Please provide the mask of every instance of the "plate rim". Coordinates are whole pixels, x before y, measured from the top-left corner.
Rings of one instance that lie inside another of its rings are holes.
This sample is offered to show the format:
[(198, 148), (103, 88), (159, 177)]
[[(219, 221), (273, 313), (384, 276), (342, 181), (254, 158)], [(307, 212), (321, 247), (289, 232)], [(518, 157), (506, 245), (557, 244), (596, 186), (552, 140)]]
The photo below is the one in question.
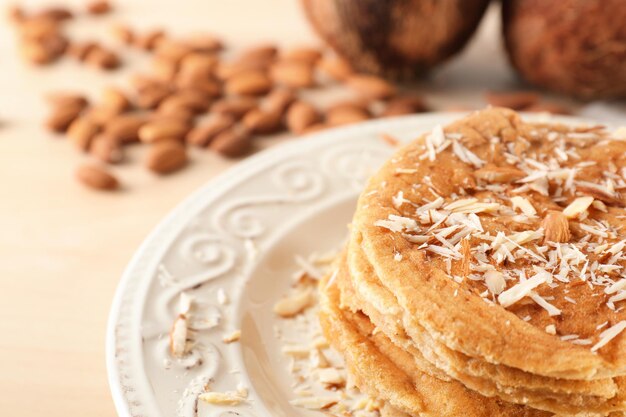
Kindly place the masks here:
[[(148, 248), (155, 243), (156, 238), (161, 235), (169, 228), (181, 223), (185, 217), (184, 213), (189, 211), (203, 199), (210, 199), (211, 194), (219, 194), (220, 190), (237, 181), (237, 176), (264, 163), (269, 163), (282, 155), (302, 152), (311, 147), (320, 146), (328, 142), (332, 142), (356, 135), (360, 132), (371, 134), (390, 125), (398, 128), (405, 124), (437, 124), (451, 121), (469, 114), (469, 112), (430, 112), (420, 114), (373, 120), (348, 126), (339, 127), (308, 135), (302, 138), (293, 138), (291, 143), (283, 143), (271, 147), (237, 162), (232, 166), (210, 179), (178, 203), (155, 225), (142, 241), (125, 267), (117, 284), (107, 318), (105, 338), (105, 356), (107, 380), (116, 412), (119, 417), (133, 417), (120, 380), (120, 374), (116, 359), (117, 329), (124, 297), (131, 281)], [(520, 112), (521, 116), (526, 120), (561, 122), (567, 124), (596, 123), (588, 119), (576, 117), (551, 115), (546, 118), (546, 114), (532, 114)], [(610, 124), (601, 123), (609, 128)]]

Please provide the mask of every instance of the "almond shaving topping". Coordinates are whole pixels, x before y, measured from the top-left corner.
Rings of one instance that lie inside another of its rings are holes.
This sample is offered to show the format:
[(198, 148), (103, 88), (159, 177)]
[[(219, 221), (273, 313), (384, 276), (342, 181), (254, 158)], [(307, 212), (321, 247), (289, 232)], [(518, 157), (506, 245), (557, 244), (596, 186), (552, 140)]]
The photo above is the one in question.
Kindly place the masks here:
[(577, 198), (571, 203), (563, 210), (563, 215), (571, 219), (575, 218), (582, 214), (586, 212), (593, 202), (594, 198), (590, 196), (581, 197)]
[(184, 314), (180, 314), (174, 322), (170, 331), (170, 351), (173, 356), (179, 358), (183, 357), (187, 351), (187, 335), (188, 331), (187, 320), (186, 316)]

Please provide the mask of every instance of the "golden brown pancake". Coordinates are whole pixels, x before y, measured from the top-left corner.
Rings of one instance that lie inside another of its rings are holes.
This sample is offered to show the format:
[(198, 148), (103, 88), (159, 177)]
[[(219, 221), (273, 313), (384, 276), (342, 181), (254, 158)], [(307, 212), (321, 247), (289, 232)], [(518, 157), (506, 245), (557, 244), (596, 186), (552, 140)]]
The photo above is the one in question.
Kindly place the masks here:
[[(514, 111), (488, 108), (414, 142), (398, 152), (370, 181), (360, 198), (352, 227), (360, 237), (360, 246), (382, 285), (393, 293), (403, 312), (410, 318), (409, 327), (422, 326), (433, 340), (469, 357), (551, 378), (594, 379), (623, 375), (626, 370), (626, 336), (602, 333), (614, 326), (615, 332), (626, 323), (626, 312), (620, 308), (621, 300), (609, 303), (613, 296), (623, 294), (620, 285), (625, 264), (621, 243), (625, 238), (626, 214), (623, 195), (626, 160), (626, 140), (611, 140), (608, 132), (595, 128), (573, 128), (557, 125), (536, 125), (523, 122)], [(545, 223), (554, 212), (561, 220), (570, 204), (580, 197), (591, 197), (594, 204), (567, 219), (557, 243), (545, 239), (555, 239), (554, 222)], [(499, 279), (502, 295), (489, 291), (485, 277), (487, 270), (504, 277)], [(535, 215), (514, 207), (513, 196), (523, 198)]]
[(360, 389), (371, 396), (382, 400), (397, 412), (420, 417), (462, 416), (471, 417), (503, 416), (548, 417), (552, 414), (478, 395), (457, 382), (445, 382), (418, 371), (412, 364), (412, 358), (389, 341), (383, 333), (375, 333), (374, 327), (365, 315), (339, 309), (339, 288), (334, 280), (329, 284), (328, 277), (320, 281), (320, 320), (327, 339), (342, 353), (349, 371)]

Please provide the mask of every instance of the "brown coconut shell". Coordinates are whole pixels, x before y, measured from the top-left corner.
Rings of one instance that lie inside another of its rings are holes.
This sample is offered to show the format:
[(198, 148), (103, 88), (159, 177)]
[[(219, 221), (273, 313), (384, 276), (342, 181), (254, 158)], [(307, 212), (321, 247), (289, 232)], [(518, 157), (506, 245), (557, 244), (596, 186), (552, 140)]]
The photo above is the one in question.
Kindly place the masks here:
[(551, 90), (586, 99), (599, 98), (626, 98), (626, 0), (503, 0), (503, 28), (507, 50), (512, 64), (528, 82)]
[(317, 32), (337, 53), (345, 58), (359, 71), (394, 78), (412, 78), (427, 71), (461, 50), (475, 30), (490, 0), (302, 0), (302, 4), (309, 21)]

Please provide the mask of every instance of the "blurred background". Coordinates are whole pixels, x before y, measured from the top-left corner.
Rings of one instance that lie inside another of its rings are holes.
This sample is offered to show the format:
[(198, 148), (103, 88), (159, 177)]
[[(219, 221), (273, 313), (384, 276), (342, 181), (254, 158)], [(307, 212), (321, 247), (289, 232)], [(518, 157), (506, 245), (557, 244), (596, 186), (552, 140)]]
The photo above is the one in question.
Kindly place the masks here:
[(166, 1), (128, 0), (115, 2), (51, 1), (2, 2), (6, 14), (0, 28), (0, 244), (0, 315), (0, 408), (6, 415), (115, 416), (104, 369), (104, 338), (108, 310), (120, 275), (136, 248), (160, 219), (188, 194), (241, 159), (257, 151), (320, 130), (369, 119), (433, 111), (466, 111), (492, 104), (523, 110), (570, 114), (625, 125), (626, 67), (626, 4), (622, 1), (505, 1), (505, 30), (499, 1), (298, 1), (292, 0)]

